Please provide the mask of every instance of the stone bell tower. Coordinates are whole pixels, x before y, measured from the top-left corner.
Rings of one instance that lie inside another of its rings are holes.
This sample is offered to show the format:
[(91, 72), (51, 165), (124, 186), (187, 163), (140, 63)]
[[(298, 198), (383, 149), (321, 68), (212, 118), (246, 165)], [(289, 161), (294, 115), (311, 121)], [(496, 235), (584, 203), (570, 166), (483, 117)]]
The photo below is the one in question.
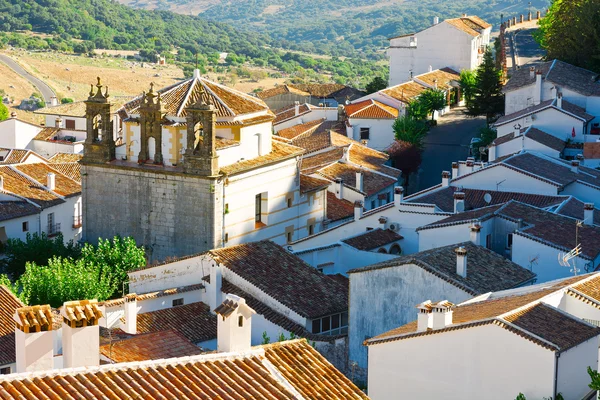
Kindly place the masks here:
[(138, 163), (144, 163), (150, 159), (150, 139), (153, 139), (154, 145), (154, 158), (153, 162), (156, 164), (163, 164), (162, 145), (162, 128), (161, 124), (162, 114), (160, 93), (157, 95), (153, 90), (153, 83), (151, 83), (149, 93), (143, 93), (141, 104), (139, 108), (140, 120), (140, 139), (141, 149), (138, 158)]
[(188, 174), (193, 174), (205, 176), (215, 176), (218, 172), (218, 156), (216, 152), (216, 108), (211, 103), (211, 98), (205, 93), (204, 88), (200, 82), (200, 91), (198, 99), (194, 104), (186, 108), (187, 118), (187, 147), (184, 158), (184, 172)]
[(85, 101), (86, 109), (87, 135), (84, 144), (84, 156), (82, 161), (85, 163), (105, 163), (115, 159), (115, 144), (113, 136), (113, 122), (111, 118), (111, 104), (108, 99), (108, 85), (103, 95), (102, 90), (101, 78), (97, 77), (96, 92), (94, 95), (94, 87), (92, 84), (88, 99)]

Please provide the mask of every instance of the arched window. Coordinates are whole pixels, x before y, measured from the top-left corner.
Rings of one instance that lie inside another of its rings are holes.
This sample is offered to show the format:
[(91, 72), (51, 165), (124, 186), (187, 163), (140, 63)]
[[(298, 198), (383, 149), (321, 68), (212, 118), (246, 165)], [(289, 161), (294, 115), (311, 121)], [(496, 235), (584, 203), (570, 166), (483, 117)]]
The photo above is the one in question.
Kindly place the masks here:
[(149, 137), (148, 140), (147, 147), (148, 145), (148, 158), (151, 160), (153, 160), (155, 156), (156, 152), (156, 141), (154, 137)]
[(389, 253), (392, 254), (401, 254), (401, 247), (397, 244), (395, 244), (391, 246)]
[(378, 251), (378, 253), (382, 253), (387, 254), (387, 252), (385, 248), (380, 248)]

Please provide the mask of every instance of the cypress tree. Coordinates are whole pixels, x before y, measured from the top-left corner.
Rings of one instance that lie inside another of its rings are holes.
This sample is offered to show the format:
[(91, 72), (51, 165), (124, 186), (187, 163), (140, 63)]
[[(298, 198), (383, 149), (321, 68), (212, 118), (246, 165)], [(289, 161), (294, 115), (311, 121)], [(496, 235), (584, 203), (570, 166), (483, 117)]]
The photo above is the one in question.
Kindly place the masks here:
[(488, 47), (483, 57), (483, 61), (477, 69), (475, 85), (472, 101), (467, 104), (468, 114), (474, 116), (485, 115), (488, 124), (493, 120), (495, 116), (502, 113), (504, 108), (504, 96), (502, 92), (502, 76), (501, 71), (497, 69), (491, 52), (491, 48)]

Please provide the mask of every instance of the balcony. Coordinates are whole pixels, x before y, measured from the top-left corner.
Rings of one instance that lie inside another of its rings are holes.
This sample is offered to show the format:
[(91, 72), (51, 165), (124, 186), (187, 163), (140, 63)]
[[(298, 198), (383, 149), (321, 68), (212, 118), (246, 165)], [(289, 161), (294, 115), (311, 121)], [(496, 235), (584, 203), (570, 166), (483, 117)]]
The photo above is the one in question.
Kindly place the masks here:
[(78, 216), (74, 216), (74, 218), (72, 228), (75, 229), (80, 228), (82, 225), (82, 216), (80, 215)]
[(61, 231), (61, 224), (59, 223), (55, 223), (57, 224), (49, 224), (47, 228), (47, 236), (49, 237), (53, 237), (58, 235)]

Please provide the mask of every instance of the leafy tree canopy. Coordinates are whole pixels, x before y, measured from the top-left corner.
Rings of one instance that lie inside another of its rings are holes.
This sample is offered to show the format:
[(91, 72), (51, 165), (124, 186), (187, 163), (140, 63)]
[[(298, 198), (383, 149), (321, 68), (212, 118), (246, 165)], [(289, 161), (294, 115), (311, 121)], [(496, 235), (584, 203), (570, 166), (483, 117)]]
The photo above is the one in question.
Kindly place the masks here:
[(501, 71), (497, 69), (492, 55), (491, 48), (487, 47), (482, 62), (477, 69), (473, 97), (470, 103), (467, 103), (467, 114), (474, 116), (485, 115), (488, 124), (499, 114), (503, 113), (504, 105), (504, 96), (502, 92), (502, 75)]
[(439, 89), (427, 89), (420, 94), (417, 101), (422, 104), (423, 107), (431, 116), (432, 122), (435, 116), (435, 112), (443, 109), (447, 104), (446, 96), (445, 92)]
[(387, 87), (387, 83), (382, 77), (376, 76), (378, 77), (373, 78), (373, 80), (366, 85), (366, 90), (367, 94), (371, 94), (379, 91), (380, 90), (384, 89)]
[(2, 103), (0, 101), (0, 121), (3, 121), (9, 118), (9, 111), (7, 107)]
[(428, 124), (423, 120), (417, 119), (409, 114), (397, 118), (393, 124), (393, 129), (397, 140), (409, 143), (420, 149), (423, 147), (423, 140), (428, 130)]

